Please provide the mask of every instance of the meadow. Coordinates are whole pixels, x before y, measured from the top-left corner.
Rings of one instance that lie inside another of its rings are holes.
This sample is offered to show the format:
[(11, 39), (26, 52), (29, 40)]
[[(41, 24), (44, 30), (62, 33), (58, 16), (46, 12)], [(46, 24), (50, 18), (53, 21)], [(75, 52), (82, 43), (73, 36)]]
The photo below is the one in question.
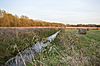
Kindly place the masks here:
[(100, 66), (100, 30), (89, 30), (86, 35), (83, 35), (79, 34), (77, 29), (70, 29), (72, 30), (66, 29), (58, 29), (46, 28), (28, 29), (24, 29), (8, 28), (0, 28), (0, 66), (1, 66), (9, 59), (15, 56), (18, 52), (18, 50), (14, 47), (15, 45), (15, 43), (18, 47), (19, 51), (22, 51), (27, 48), (30, 47), (38, 41), (46, 40), (45, 39), (45, 38), (53, 34), (59, 30), (61, 30), (61, 31), (54, 41), (48, 46), (40, 53), (38, 54), (31, 64), (27, 65), (28, 66)]

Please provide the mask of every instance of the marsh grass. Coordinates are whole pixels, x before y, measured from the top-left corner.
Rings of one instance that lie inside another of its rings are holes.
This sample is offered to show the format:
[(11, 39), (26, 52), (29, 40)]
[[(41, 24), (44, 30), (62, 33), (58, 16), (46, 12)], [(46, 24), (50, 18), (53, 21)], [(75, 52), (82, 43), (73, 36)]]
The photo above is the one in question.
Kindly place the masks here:
[[(100, 31), (94, 30), (92, 30), (88, 31), (86, 35), (82, 35), (78, 34), (78, 31), (76, 30), (68, 30), (62, 29), (58, 36), (56, 38), (52, 43), (51, 41), (51, 44), (45, 48), (44, 49), (41, 53), (39, 53), (33, 61), (32, 63), (28, 64), (28, 66), (100, 66), (100, 40), (99, 42), (100, 38)], [(18, 30), (17, 39), (16, 37), (16, 33), (12, 33), (12, 31), (10, 35), (10, 31), (2, 30), (4, 31), (0, 30), (1, 35), (0, 33), (0, 36), (2, 41), (0, 41), (0, 60), (1, 58), (0, 63), (2, 63), (2, 65), (5, 61), (14, 56), (19, 52), (14, 48), (15, 43), (16, 43), (19, 49), (19, 51), (21, 51), (27, 48), (28, 47), (32, 46), (34, 44), (38, 41), (45, 40), (45, 38), (56, 32), (59, 29), (33, 29), (35, 30), (31, 29), (27, 29), (29, 30)]]

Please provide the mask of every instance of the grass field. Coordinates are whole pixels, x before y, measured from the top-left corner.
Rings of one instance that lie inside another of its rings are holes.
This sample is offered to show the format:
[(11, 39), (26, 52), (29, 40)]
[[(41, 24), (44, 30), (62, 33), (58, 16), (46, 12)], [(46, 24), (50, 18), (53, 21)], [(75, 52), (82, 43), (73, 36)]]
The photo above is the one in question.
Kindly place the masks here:
[(35, 59), (34, 58), (33, 63), (28, 65), (29, 66), (100, 66), (100, 31), (98, 30), (91, 30), (87, 31), (87, 34), (85, 35), (80, 35), (77, 30), (54, 29), (49, 29), (46, 28), (42, 29), (16, 29), (18, 30), (12, 29), (0, 29), (0, 66), (6, 62), (6, 61), (12, 57), (14, 57), (18, 52), (14, 46), (16, 43), (20, 51), (22, 51), (28, 47), (32, 46), (34, 44), (38, 41), (44, 40), (47, 37), (51, 35), (56, 32), (56, 31), (61, 30), (61, 31), (57, 37), (49, 46), (45, 48), (43, 52), (39, 53)]

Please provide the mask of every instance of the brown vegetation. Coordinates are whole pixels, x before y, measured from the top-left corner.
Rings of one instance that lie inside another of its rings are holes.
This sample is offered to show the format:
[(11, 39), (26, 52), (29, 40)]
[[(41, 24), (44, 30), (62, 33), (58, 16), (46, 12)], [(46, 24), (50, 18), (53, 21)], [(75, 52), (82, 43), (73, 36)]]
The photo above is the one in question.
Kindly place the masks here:
[(11, 14), (6, 12), (7, 11), (1, 10), (0, 11), (0, 15), (1, 13), (0, 18), (0, 27), (27, 27), (40, 26), (50, 26), (59, 27), (66, 26), (64, 24), (60, 23), (50, 23), (45, 21), (37, 20), (30, 19), (26, 16), (22, 15), (23, 16), (19, 17), (15, 15), (15, 16)]

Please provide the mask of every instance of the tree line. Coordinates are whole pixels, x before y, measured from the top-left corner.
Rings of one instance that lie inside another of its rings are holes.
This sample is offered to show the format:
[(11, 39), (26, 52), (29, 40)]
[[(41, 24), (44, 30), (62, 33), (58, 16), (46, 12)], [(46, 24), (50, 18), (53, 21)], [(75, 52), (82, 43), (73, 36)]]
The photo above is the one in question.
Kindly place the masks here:
[(1, 10), (0, 11), (0, 27), (28, 27), (41, 26), (50, 26), (57, 27), (61, 27), (66, 26), (64, 24), (60, 23), (52, 23), (44, 21), (39, 20), (35, 20), (31, 19), (26, 16), (23, 15), (19, 17), (17, 15), (13, 15), (9, 13), (5, 12), (7, 11)]
[(62, 23), (52, 23), (40, 20), (35, 20), (31, 19), (26, 16), (23, 15), (19, 17), (16, 15), (12, 15), (12, 14), (7, 12), (4, 10), (0, 10), (0, 27), (32, 27), (36, 26), (34, 27), (38, 26), (43, 27), (41, 26), (50, 27), (100, 27), (100, 25), (92, 24), (79, 24), (75, 25), (67, 24), (66, 25)]
[(74, 25), (66, 24), (66, 27), (100, 27), (99, 23), (98, 25), (96, 24), (80, 24)]

